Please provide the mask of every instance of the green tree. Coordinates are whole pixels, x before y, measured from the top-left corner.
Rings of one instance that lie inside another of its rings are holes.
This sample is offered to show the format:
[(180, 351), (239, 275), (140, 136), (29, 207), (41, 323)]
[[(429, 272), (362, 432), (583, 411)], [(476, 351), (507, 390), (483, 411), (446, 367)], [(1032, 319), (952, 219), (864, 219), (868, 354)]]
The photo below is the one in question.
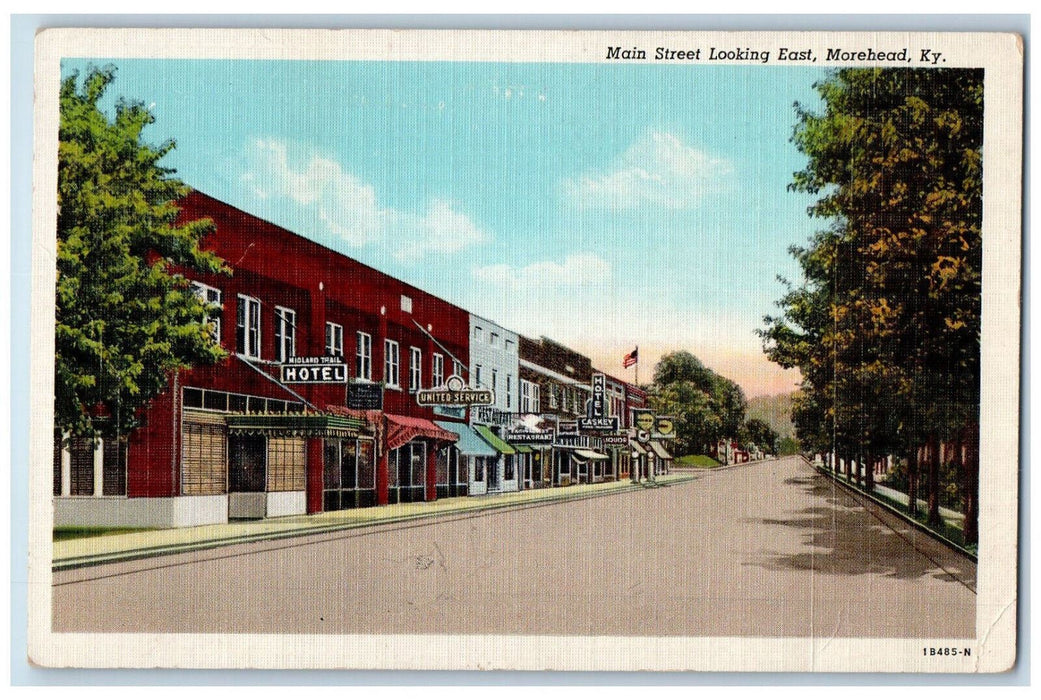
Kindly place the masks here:
[(743, 427), (743, 431), (747, 436), (747, 440), (767, 453), (776, 454), (779, 435), (764, 421), (756, 418), (747, 419)]
[(734, 382), (719, 375), (707, 367), (689, 351), (680, 351), (664, 355), (655, 368), (654, 380), (649, 388), (649, 401), (652, 408), (660, 414), (676, 417), (677, 447), (685, 454), (705, 454), (720, 438), (736, 438), (744, 422), (747, 402), (741, 389)]
[(214, 311), (192, 291), (183, 271), (227, 272), (220, 258), (199, 248), (200, 237), (213, 229), (210, 221), (177, 222), (177, 203), (189, 190), (158, 162), (176, 146), (172, 140), (156, 147), (141, 142), (142, 130), (155, 119), (142, 104), (119, 99), (111, 121), (98, 105), (114, 78), (116, 69), (109, 66), (66, 78), (61, 84), (58, 169), (55, 395), (55, 428), (62, 433), (90, 436), (106, 433), (122, 436), (139, 423), (139, 408), (166, 388), (170, 371), (224, 358), (205, 318)]
[[(965, 446), (966, 540), (975, 541), (975, 484), (978, 449), (980, 295), (982, 190), (983, 71), (958, 69), (842, 69), (815, 85), (825, 104), (821, 114), (799, 108), (793, 142), (808, 157), (807, 168), (795, 174), (791, 189), (821, 195), (809, 213), (831, 222), (831, 228), (814, 239), (808, 248), (794, 251), (803, 268), (806, 282), (781, 299), (782, 317), (768, 317), (763, 335), (767, 353), (784, 366), (797, 366), (803, 371), (803, 407), (802, 430), (807, 436), (831, 434), (832, 452), (867, 462), (888, 452), (903, 451), (909, 460), (912, 492), (916, 487), (919, 447), (927, 445), (927, 489), (931, 521), (939, 522), (939, 443), (952, 441)], [(813, 415), (819, 416), (820, 430), (806, 424)]]

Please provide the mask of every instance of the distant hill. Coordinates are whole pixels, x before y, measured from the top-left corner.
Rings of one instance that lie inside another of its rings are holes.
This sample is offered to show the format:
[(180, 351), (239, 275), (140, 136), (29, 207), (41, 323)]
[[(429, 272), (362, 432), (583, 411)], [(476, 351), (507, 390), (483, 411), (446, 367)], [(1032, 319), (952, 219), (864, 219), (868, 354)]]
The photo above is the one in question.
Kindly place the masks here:
[(748, 399), (747, 418), (757, 418), (765, 422), (781, 437), (794, 437), (795, 432), (791, 417), (793, 393), (787, 393), (771, 396), (759, 396)]

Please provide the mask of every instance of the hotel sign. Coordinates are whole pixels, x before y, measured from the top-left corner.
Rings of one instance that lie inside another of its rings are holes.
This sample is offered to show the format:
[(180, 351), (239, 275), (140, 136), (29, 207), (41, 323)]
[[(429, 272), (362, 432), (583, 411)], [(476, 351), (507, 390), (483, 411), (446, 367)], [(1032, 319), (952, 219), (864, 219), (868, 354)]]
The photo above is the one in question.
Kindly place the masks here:
[(618, 419), (615, 415), (610, 417), (578, 418), (578, 428), (582, 431), (605, 431), (616, 432), (619, 427)]
[[(592, 396), (590, 400), (590, 410), (589, 415), (593, 418), (603, 418), (606, 412), (605, 395), (606, 379), (604, 373), (596, 373), (592, 375), (591, 387), (592, 391)], [(617, 429), (617, 424), (616, 427), (611, 429)]]
[(342, 357), (323, 356), (321, 357), (298, 357), (290, 358), (288, 362), (280, 365), (280, 381), (285, 384), (345, 384), (347, 380), (347, 367)]

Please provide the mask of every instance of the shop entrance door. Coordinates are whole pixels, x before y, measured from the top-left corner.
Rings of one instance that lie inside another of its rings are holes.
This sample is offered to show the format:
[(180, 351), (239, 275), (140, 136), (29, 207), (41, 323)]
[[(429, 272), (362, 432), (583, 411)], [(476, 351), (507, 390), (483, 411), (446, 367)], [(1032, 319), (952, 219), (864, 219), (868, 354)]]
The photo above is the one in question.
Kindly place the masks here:
[(266, 497), (267, 441), (264, 436), (250, 435), (230, 435), (229, 440), (229, 518), (266, 518)]

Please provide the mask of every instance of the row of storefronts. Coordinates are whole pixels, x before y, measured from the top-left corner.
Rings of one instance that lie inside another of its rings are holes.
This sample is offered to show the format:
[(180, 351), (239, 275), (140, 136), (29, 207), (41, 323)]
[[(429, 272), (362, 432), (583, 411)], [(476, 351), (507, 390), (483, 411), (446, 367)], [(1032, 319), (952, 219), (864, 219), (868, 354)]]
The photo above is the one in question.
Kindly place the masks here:
[[(131, 435), (103, 435), (96, 440), (56, 436), (54, 454), (55, 525), (167, 527), (311, 513), (650, 476), (668, 471), (671, 459), (664, 439), (630, 426), (632, 410), (646, 407), (646, 394), (630, 384), (594, 369), (588, 358), (549, 339), (527, 338), (329, 249), (196, 191), (181, 202), (183, 219), (211, 218), (216, 230), (202, 243), (230, 265), (231, 275), (201, 275), (191, 279), (195, 291), (215, 307), (209, 323), (229, 356), (221, 364), (172, 373), (168, 390), (151, 402)], [(453, 402), (468, 392), (491, 400)]]

